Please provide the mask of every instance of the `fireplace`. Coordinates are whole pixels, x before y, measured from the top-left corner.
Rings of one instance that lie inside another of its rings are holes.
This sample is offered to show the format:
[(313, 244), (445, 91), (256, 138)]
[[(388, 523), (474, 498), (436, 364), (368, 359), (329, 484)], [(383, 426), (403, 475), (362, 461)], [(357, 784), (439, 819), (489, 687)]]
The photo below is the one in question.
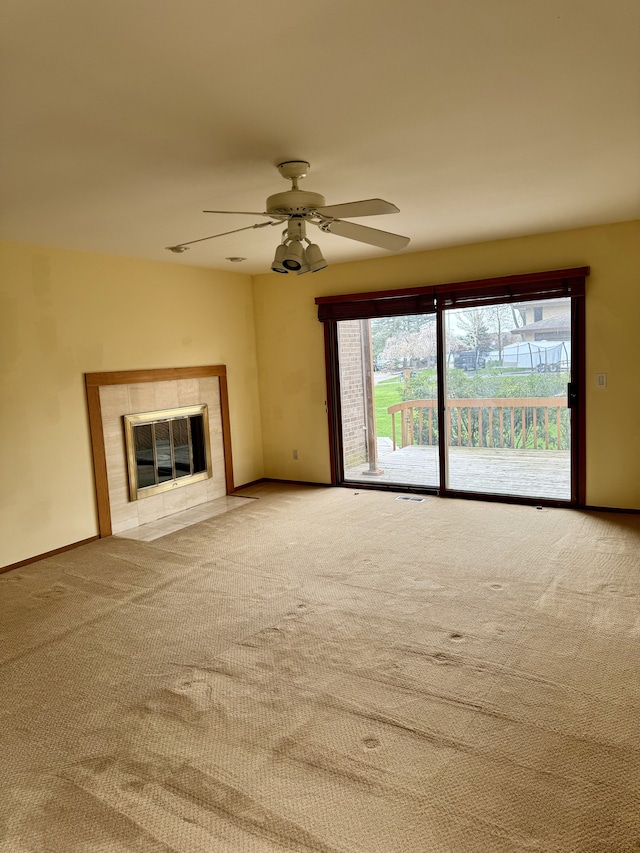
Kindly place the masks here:
[(219, 498), (234, 491), (226, 376), (226, 367), (218, 366), (85, 374), (95, 478), (100, 536), (115, 534)]

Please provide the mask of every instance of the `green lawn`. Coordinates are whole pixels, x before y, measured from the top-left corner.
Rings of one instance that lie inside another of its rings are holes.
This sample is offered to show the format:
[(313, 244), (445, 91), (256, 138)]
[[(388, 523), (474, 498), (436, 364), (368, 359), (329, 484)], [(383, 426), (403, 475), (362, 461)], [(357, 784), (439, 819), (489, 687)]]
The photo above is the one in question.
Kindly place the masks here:
[(397, 379), (383, 380), (375, 386), (374, 392), (376, 425), (377, 436), (392, 438), (391, 423), (391, 416), (387, 411), (388, 407), (402, 401), (401, 391), (403, 387), (403, 383)]

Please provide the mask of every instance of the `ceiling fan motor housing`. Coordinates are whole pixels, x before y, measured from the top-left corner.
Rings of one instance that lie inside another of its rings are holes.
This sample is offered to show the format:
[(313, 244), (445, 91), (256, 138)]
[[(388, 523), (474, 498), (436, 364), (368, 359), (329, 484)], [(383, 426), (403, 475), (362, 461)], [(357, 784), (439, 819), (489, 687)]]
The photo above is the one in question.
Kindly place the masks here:
[(326, 202), (322, 194), (295, 189), (268, 196), (266, 204), (266, 212), (270, 214), (291, 215), (306, 215), (310, 211), (325, 206)]

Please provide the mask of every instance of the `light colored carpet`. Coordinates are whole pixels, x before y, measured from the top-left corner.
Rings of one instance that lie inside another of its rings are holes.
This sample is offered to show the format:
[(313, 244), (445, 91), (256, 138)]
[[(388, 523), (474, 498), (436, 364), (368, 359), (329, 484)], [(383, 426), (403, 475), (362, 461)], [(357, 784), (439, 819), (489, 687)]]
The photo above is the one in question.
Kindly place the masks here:
[(351, 853), (506, 853), (512, 851), (635, 853), (640, 849), (640, 517), (445, 500), (399, 501), (391, 494), (341, 489), (265, 485), (246, 492), (260, 498), (229, 513), (148, 543), (112, 537), (0, 576), (0, 853), (228, 853), (294, 850)]

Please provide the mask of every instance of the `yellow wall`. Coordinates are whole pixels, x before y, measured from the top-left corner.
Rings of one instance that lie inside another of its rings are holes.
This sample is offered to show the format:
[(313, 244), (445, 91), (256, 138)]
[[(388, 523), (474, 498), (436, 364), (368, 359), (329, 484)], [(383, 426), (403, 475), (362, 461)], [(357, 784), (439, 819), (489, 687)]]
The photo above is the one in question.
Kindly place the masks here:
[(83, 374), (89, 371), (227, 364), (235, 483), (240, 484), (262, 477), (263, 468), (251, 276), (19, 244), (3, 243), (0, 252), (0, 567), (95, 535), (97, 531), (93, 476)]
[[(640, 413), (638, 327), (640, 315), (640, 222), (631, 222), (396, 256), (330, 267), (324, 271), (299, 277), (268, 274), (254, 278), (265, 476), (327, 483), (330, 477), (328, 443), (323, 336), (314, 303), (314, 296), (432, 284), (585, 265), (591, 266), (586, 302), (587, 400), (587, 500), (589, 504), (640, 509)], [(596, 389), (595, 373), (608, 373), (607, 389)], [(299, 461), (292, 459), (292, 449), (299, 450)]]
[[(0, 567), (97, 534), (93, 477), (83, 378), (84, 372), (226, 363), (228, 371), (235, 484), (265, 477), (330, 482), (323, 333), (314, 302), (314, 296), (438, 283), (590, 264), (587, 293), (587, 501), (594, 505), (640, 509), (640, 406), (637, 328), (640, 313), (640, 221), (335, 265), (318, 274), (300, 277), (269, 274), (255, 277), (175, 265), (9, 243), (0, 244)], [(596, 389), (595, 373), (608, 373), (607, 389)]]

